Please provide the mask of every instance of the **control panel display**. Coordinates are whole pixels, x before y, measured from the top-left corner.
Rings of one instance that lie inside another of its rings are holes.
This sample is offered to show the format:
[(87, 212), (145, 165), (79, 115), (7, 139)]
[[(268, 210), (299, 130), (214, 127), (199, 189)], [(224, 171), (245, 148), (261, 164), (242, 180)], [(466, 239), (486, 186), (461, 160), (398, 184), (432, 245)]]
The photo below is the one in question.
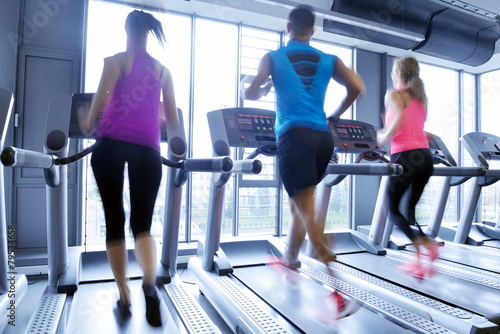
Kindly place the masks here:
[(344, 124), (335, 124), (335, 128), (337, 132), (338, 136), (341, 140), (351, 141), (355, 141), (372, 142), (373, 140), (366, 126), (362, 125)]
[(478, 144), (490, 151), (494, 152), (495, 151), (500, 151), (500, 142), (498, 142), (495, 138), (486, 136), (480, 136), (482, 137), (478, 137)]
[[(463, 136), (461, 140), (471, 156), (479, 165), (485, 165), (485, 161), (494, 160), (500, 160), (500, 137), (490, 134), (482, 132), (473, 132)], [(482, 158), (480, 162), (477, 158), (481, 156)]]
[[(269, 133), (274, 135), (274, 117), (264, 115), (246, 114), (240, 113), (236, 115), (236, 121), (238, 129), (242, 132), (252, 133), (253, 132)], [(226, 117), (226, 121), (230, 123), (235, 119), (231, 117)], [(228, 126), (231, 127), (229, 123)]]
[(226, 138), (230, 147), (240, 147), (257, 148), (275, 146), (276, 140), (274, 131), (275, 119), (275, 112), (268, 110), (256, 108), (230, 108), (215, 110), (208, 113), (209, 128), (213, 138)]
[(69, 131), (69, 138), (89, 138), (82, 134), (78, 122), (78, 118), (89, 113), (93, 95), (92, 93), (83, 93), (79, 94), (74, 94), (72, 100), (71, 113)]
[(375, 152), (382, 155), (386, 153), (385, 147), (377, 145), (376, 136), (376, 131), (373, 125), (361, 121), (345, 119), (341, 119), (333, 124), (329, 124), (335, 147), (337, 147), (339, 152), (343, 153), (358, 154), (363, 154), (366, 152)]

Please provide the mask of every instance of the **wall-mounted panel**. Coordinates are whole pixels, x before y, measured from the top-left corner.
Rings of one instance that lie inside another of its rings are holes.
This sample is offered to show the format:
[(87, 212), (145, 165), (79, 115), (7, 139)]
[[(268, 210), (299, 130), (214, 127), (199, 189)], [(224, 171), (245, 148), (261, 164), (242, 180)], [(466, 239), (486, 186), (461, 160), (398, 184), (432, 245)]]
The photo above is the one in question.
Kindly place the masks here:
[(18, 16), (20, 1), (0, 1), (0, 58), (1, 62), (0, 71), (0, 87), (1, 87), (14, 91), (14, 84), (16, 69), (16, 61), (18, 42)]
[[(29, 150), (43, 152), (44, 144), (45, 128), (50, 98), (64, 93), (70, 95), (77, 92), (78, 74), (78, 55), (31, 49), (22, 49), (20, 56), (22, 67), (19, 77), (18, 94), (18, 111), (20, 118), (21, 131), (16, 134), (16, 146)], [(41, 170), (23, 168), (17, 173), (16, 182), (30, 182), (43, 179), (43, 174)]]
[(66, 50), (76, 51), (81, 50), (84, 25), (84, 20), (83, 9), (87, 1), (81, 0), (46, 0), (42, 1), (23, 1), (24, 6), (23, 10), (22, 45), (28, 47), (40, 47), (45, 49)]
[(18, 204), (15, 212), (17, 225), (17, 248), (43, 248), (47, 247), (47, 233), (46, 210), (46, 200), (45, 187), (17, 187), (15, 197), (16, 201)]
[[(356, 70), (363, 79), (366, 87), (366, 94), (357, 100), (354, 119), (372, 124), (376, 127), (381, 127), (381, 118), (380, 116), (384, 106), (384, 96), (387, 89), (387, 82), (386, 78), (387, 68), (387, 55), (361, 50), (356, 50)], [(374, 209), (376, 202), (380, 180), (380, 176), (355, 176), (353, 179), (353, 192), (354, 196), (353, 203), (352, 228), (355, 229), (359, 226), (371, 224)]]
[[(14, 146), (21, 148), (40, 152), (44, 152), (45, 131), (49, 102), (52, 97), (64, 94), (70, 95), (78, 91), (79, 73), (79, 54), (60, 51), (22, 47), (19, 56), (20, 68), (18, 74), (17, 97), (17, 109), (19, 125), (16, 129)], [(45, 248), (47, 244), (46, 186), (42, 170), (36, 169), (23, 168), (14, 170), (14, 189), (13, 218), (16, 225), (18, 234), (17, 247), (21, 249), (26, 248)], [(76, 200), (75, 193), (71, 191), (69, 207), (73, 207)], [(69, 178), (76, 183), (76, 171), (72, 170)], [(72, 220), (72, 224), (76, 225), (76, 221)], [(70, 211), (74, 216), (75, 210)], [(71, 106), (68, 106), (68, 114)], [(76, 230), (71, 229), (72, 233)]]

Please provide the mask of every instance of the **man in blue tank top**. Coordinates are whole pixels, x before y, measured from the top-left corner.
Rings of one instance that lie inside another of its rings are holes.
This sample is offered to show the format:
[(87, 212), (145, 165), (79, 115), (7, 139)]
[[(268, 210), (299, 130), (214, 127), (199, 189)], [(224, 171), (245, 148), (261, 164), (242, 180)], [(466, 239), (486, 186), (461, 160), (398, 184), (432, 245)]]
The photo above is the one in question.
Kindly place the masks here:
[[(337, 121), (364, 90), (364, 84), (360, 76), (345, 66), (341, 60), (333, 55), (327, 54), (308, 45), (314, 32), (314, 23), (315, 17), (311, 6), (300, 5), (291, 11), (288, 18), (287, 31), (290, 35), (290, 40), (286, 46), (265, 55), (260, 62), (257, 75), (253, 77), (247, 76), (242, 82), (242, 95), (245, 99), (256, 100), (266, 95), (274, 84), (277, 100), (275, 131), (277, 138), (277, 158), (281, 177), (290, 200), (291, 222), (289, 229), (286, 250), (282, 261), (284, 265), (295, 268), (301, 267), (298, 258), (299, 249), (307, 233), (318, 258), (328, 266), (328, 262), (334, 260), (335, 256), (326, 241), (322, 230), (318, 229), (320, 219), (324, 220), (326, 217), (315, 217), (314, 194), (316, 186), (322, 179), (333, 152), (334, 146), (328, 123)], [(327, 119), (324, 109), (326, 91), (331, 78), (346, 88), (347, 94), (336, 110)], [(250, 81), (250, 85), (245, 89), (243, 84)]]

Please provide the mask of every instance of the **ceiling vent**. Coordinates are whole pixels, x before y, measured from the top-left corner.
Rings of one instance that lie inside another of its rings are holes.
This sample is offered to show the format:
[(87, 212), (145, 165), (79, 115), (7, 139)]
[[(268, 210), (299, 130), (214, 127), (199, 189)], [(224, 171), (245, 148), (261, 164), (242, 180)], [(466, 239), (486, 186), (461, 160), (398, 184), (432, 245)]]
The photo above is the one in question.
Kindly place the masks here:
[[(374, 29), (362, 28), (339, 22), (334, 19), (324, 19), (323, 24), (324, 31), (389, 46), (413, 51), (472, 66), (478, 66), (488, 61), (495, 52), (495, 43), (500, 37), (500, 27), (498, 23), (498, 16), (464, 4), (457, 0), (369, 0), (334, 0), (331, 11), (349, 16), (354, 19), (361, 19), (372, 22)], [(405, 38), (404, 34), (396, 36), (377, 31), (376, 27), (392, 27), (412, 35), (417, 34), (426, 36), (421, 42), (411, 38)]]

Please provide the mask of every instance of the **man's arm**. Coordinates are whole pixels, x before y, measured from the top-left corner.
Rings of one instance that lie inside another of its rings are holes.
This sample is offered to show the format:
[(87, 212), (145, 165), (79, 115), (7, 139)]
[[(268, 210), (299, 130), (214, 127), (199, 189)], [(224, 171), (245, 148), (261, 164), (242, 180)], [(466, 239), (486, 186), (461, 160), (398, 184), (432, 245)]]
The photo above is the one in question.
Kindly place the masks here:
[[(241, 82), (240, 88), (241, 90), (241, 95), (244, 99), (253, 100), (257, 100), (264, 96), (268, 94), (272, 86), (272, 81), (270, 77), (271, 73), (271, 62), (270, 58), (267, 53), (261, 60), (258, 67), (258, 71), (256, 76), (246, 76)], [(244, 88), (244, 84), (250, 82), (250, 85), (246, 88)]]
[(334, 71), (332, 78), (338, 83), (342, 85), (346, 88), (347, 92), (346, 96), (337, 109), (328, 119), (335, 122), (339, 120), (341, 115), (351, 106), (354, 102), (365, 90), (365, 86), (363, 81), (361, 77), (356, 73), (352, 70), (346, 67), (344, 63), (338, 58), (337, 58), (335, 62)]

